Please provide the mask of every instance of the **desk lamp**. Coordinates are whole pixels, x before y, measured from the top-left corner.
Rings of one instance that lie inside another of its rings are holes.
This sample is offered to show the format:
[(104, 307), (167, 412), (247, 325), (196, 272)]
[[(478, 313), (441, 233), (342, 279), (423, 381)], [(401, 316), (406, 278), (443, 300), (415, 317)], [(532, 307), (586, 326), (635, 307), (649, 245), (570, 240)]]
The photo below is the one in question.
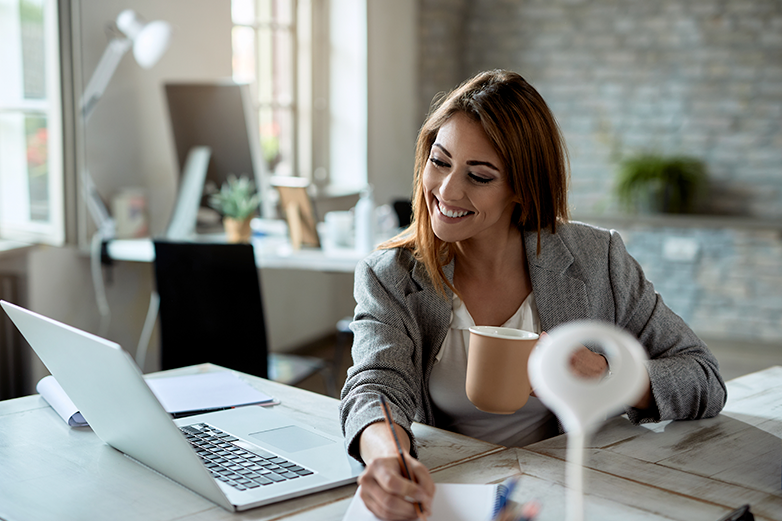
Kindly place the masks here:
[[(84, 126), (104, 93), (122, 58), (132, 49), (135, 60), (143, 69), (148, 69), (157, 63), (169, 46), (171, 33), (171, 25), (164, 21), (145, 22), (133, 10), (124, 10), (117, 16), (115, 34), (106, 48), (83, 93), (80, 104), (80, 112)], [(93, 235), (91, 247), (91, 269), (101, 321), (100, 333), (105, 336), (110, 315), (100, 268), (100, 251), (104, 240), (113, 238), (115, 234), (115, 224), (102, 200), (88, 171), (85, 166), (81, 171), (82, 184), (88, 209), (97, 227), (97, 232)]]

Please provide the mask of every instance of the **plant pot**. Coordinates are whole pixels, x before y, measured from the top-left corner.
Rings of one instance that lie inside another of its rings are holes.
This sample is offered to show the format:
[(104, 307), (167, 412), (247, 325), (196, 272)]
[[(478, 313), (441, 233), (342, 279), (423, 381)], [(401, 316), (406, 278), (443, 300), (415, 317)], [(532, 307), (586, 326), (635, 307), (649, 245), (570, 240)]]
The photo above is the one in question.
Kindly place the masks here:
[(223, 223), (226, 234), (226, 239), (228, 243), (249, 243), (251, 238), (251, 226), (250, 228), (251, 216), (244, 219), (237, 219), (229, 217), (224, 217)]

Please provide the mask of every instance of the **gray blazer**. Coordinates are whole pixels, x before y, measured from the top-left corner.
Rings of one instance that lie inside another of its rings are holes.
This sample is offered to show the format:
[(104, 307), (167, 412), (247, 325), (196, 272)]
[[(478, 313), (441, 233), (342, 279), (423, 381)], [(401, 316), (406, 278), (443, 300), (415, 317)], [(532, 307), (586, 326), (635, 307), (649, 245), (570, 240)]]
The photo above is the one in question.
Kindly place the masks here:
[[(583, 318), (611, 322), (633, 334), (649, 353), (648, 367), (655, 406), (647, 410), (626, 409), (629, 419), (635, 423), (714, 417), (720, 412), (727, 398), (725, 385), (719, 373), (717, 361), (705, 345), (678, 316), (669, 309), (645, 277), (639, 264), (629, 254), (617, 232), (573, 222), (558, 227), (556, 235), (543, 230), (541, 237), (541, 253), (537, 256), (537, 232), (523, 232), (529, 272), (543, 330), (547, 331), (561, 324)], [(341, 396), (340, 416), (349, 453), (360, 460), (357, 439), (365, 426), (383, 419), (376, 397), (379, 392), (386, 396), (396, 422), (408, 432), (416, 455), (415, 442), (410, 426), (413, 421), (436, 426), (436, 419), (429, 393), (429, 379), (436, 355), (446, 336), (451, 320), (451, 294), (446, 298), (436, 292), (423, 266), (406, 249), (376, 251), (359, 264), (355, 273), (354, 297), (357, 303), (351, 328), (354, 332), (353, 359)], [(444, 268), (446, 276), (452, 281), (454, 266), (452, 262)]]

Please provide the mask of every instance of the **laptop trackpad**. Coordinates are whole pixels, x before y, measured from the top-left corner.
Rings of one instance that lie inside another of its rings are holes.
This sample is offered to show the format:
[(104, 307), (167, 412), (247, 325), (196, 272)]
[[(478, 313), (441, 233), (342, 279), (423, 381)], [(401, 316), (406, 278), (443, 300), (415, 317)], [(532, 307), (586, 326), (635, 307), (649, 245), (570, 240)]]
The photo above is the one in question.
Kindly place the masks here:
[(292, 453), (334, 443), (334, 441), (311, 432), (296, 426), (289, 426), (281, 428), (258, 432), (249, 434), (251, 437), (264, 443), (275, 447), (289, 453)]

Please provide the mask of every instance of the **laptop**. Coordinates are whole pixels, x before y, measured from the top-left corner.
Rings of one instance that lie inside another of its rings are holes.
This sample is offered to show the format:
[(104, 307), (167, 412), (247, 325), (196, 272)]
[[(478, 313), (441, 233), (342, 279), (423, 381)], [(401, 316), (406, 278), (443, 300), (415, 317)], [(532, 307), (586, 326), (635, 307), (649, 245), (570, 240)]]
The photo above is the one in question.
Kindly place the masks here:
[(343, 440), (287, 417), (278, 411), (256, 406), (241, 407), (173, 420), (153, 394), (132, 358), (117, 344), (35, 313), (5, 301), (0, 302), (7, 314), (80, 411), (98, 437), (110, 446), (230, 511), (245, 510), (355, 482), (363, 467), (346, 453)]

